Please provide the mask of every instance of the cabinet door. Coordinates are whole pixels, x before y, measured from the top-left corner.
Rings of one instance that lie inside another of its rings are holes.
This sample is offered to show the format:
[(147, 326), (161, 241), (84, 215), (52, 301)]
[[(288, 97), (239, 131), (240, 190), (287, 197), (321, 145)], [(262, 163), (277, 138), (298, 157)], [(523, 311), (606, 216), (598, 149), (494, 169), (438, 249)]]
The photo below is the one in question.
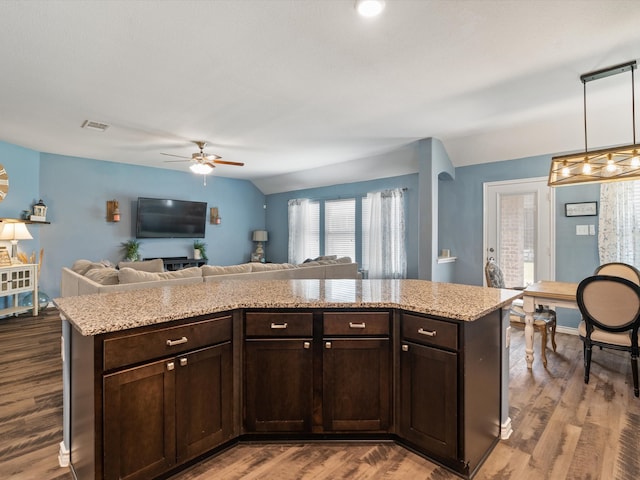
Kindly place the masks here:
[(156, 362), (109, 375), (104, 377), (104, 476), (106, 480), (116, 479), (131, 480), (152, 478), (166, 471), (175, 464), (176, 451), (175, 446), (175, 362), (171, 360)]
[(229, 440), (233, 434), (232, 420), (233, 416), (233, 381), (231, 343), (226, 343), (176, 357), (176, 422), (178, 463), (182, 463)]
[(458, 396), (457, 385), (457, 354), (435, 348), (403, 342), (401, 352), (401, 395), (400, 424), (401, 436), (427, 452), (442, 457), (454, 459), (457, 457)]
[(325, 339), (323, 347), (323, 418), (324, 429), (328, 431), (385, 431), (389, 428), (390, 408), (390, 348), (388, 339)]
[(311, 341), (302, 339), (245, 340), (245, 389), (244, 393), (245, 403), (245, 428), (247, 432), (310, 432), (313, 406), (313, 369)]

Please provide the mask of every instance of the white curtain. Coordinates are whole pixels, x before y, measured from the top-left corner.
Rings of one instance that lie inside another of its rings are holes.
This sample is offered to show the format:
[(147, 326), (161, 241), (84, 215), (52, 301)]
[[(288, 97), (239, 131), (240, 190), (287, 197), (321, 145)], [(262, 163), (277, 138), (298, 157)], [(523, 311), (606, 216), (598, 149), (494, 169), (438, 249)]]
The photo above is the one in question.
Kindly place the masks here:
[(621, 262), (640, 267), (640, 181), (624, 181), (601, 184), (598, 245), (600, 264), (612, 262)]
[(367, 197), (370, 203), (369, 230), (369, 241), (368, 278), (390, 278), (395, 279), (406, 278), (405, 220), (404, 215), (404, 198), (402, 188), (380, 192), (369, 193)]
[(309, 227), (308, 223), (310, 218), (309, 211), (309, 199), (293, 199), (288, 201), (288, 225), (289, 229), (288, 252), (288, 262), (295, 264), (302, 263), (307, 257), (306, 247), (308, 243)]

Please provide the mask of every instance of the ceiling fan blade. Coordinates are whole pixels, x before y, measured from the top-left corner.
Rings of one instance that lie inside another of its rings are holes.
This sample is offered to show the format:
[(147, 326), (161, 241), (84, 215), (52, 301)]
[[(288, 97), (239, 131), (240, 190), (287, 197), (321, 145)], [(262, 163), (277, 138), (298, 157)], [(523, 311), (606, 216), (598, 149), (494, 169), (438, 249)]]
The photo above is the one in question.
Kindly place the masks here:
[(164, 163), (178, 163), (189, 162), (192, 160), (190, 159), (184, 159), (182, 160), (165, 160)]
[(215, 168), (215, 165), (211, 162), (203, 162), (203, 164), (208, 166), (212, 168)]
[(180, 155), (177, 155), (168, 153), (164, 153), (162, 152), (159, 154), (167, 156), (171, 156), (185, 159), (189, 159), (191, 158)]
[(212, 163), (229, 165), (236, 166), (244, 166), (244, 163), (240, 162), (235, 162), (218, 159), (212, 161), (214, 162)]

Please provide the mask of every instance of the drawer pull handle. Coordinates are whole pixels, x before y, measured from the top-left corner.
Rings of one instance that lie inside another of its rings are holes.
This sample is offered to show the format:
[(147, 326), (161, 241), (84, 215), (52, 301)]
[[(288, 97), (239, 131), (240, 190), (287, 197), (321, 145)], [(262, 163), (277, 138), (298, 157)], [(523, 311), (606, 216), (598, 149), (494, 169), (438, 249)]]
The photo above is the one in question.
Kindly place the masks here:
[(177, 340), (168, 340), (166, 341), (166, 345), (170, 347), (182, 344), (189, 342), (188, 341), (187, 337), (184, 336)]
[(286, 322), (284, 323), (279, 324), (275, 323), (271, 323), (271, 329), (286, 329), (288, 325)]
[(437, 331), (436, 330), (430, 331), (422, 329), (424, 328), (419, 328), (418, 331), (419, 334), (428, 336), (433, 337), (435, 337), (437, 333)]
[(366, 326), (365, 322), (359, 323), (357, 323), (349, 322), (349, 327), (353, 329), (365, 329), (366, 327)]

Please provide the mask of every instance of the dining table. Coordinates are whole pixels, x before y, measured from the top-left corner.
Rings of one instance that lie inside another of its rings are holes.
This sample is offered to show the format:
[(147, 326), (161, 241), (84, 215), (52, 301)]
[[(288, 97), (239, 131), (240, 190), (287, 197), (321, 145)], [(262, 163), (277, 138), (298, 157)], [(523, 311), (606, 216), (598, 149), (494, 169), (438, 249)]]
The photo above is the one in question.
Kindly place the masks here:
[(537, 305), (547, 305), (551, 307), (560, 307), (565, 308), (578, 309), (576, 295), (578, 283), (551, 281), (539, 281), (526, 287), (523, 292), (523, 307), (525, 314), (525, 345), (526, 361), (528, 369), (532, 369), (534, 358), (534, 347), (533, 338), (534, 332), (533, 323), (534, 319), (533, 316)]

